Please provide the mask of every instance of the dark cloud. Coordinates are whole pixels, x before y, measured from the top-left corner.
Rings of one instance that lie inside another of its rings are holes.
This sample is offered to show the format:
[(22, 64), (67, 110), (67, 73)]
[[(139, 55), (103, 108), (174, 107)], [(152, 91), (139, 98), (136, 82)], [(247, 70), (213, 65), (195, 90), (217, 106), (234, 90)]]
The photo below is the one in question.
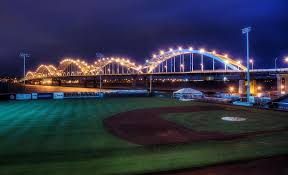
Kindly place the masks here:
[(95, 52), (102, 52), (107, 55), (123, 55), (131, 57), (141, 63), (154, 52), (171, 46), (186, 45), (191, 45), (197, 48), (202, 47), (209, 49), (216, 49), (222, 52), (226, 52), (235, 57), (242, 57), (244, 52), (244, 44), (240, 29), (248, 24), (254, 28), (251, 37), (251, 43), (252, 53), (256, 60), (256, 67), (271, 67), (274, 57), (282, 57), (288, 53), (288, 24), (288, 16), (285, 10), (288, 4), (287, 0), (235, 0), (231, 1), (223, 0), (165, 0), (82, 0), (57, 0), (45, 1), (27, 0), (23, 1), (13, 0), (1, 0), (0, 5), (0, 61), (0, 75), (21, 75), (22, 61), (17, 54), (22, 50), (27, 50), (31, 52), (32, 56), (29, 61), (29, 67), (33, 68), (38, 64), (43, 62), (56, 64), (63, 56), (81, 56), (92, 62)]

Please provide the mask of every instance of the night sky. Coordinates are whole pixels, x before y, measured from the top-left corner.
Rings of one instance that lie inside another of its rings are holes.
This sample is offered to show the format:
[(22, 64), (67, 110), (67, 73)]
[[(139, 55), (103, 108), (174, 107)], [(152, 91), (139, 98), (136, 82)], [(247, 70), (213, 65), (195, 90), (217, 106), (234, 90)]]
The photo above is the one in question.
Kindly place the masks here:
[(107, 56), (127, 56), (142, 64), (144, 60), (160, 50), (178, 46), (199, 48), (203, 47), (209, 50), (216, 50), (222, 53), (227, 53), (233, 57), (240, 58), (245, 55), (245, 46), (244, 37), (241, 33), (241, 28), (252, 25), (253, 29), (251, 36), (251, 53), (255, 60), (255, 68), (274, 68), (274, 57), (279, 57), (279, 65), (288, 67), (282, 61), (284, 56), (288, 55), (288, 0), (282, 0), (76, 0), (49, 0), (45, 1), (33, 0), (0, 0), (0, 76), (18, 76), (22, 74), (22, 59), (18, 57), (20, 51), (29, 51), (33, 56), (27, 61), (28, 69), (34, 70), (39, 63), (57, 64), (64, 56), (77, 56), (91, 62), (95, 61), (95, 53), (100, 52)]

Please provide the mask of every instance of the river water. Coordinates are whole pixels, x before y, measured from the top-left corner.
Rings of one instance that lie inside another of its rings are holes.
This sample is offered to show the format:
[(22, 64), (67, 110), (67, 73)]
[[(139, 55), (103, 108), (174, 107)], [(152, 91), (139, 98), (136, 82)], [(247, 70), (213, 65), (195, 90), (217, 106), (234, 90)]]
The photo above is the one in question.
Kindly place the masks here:
[[(26, 86), (19, 84), (1, 84), (0, 87), (0, 94), (7, 93), (29, 93), (36, 92), (40, 93), (51, 92), (99, 92), (100, 90), (101, 89), (96, 88), (92, 88), (74, 87), (69, 87), (53, 86), (35, 85), (24, 85)], [(105, 90), (101, 90), (104, 91), (108, 89), (106, 89)]]

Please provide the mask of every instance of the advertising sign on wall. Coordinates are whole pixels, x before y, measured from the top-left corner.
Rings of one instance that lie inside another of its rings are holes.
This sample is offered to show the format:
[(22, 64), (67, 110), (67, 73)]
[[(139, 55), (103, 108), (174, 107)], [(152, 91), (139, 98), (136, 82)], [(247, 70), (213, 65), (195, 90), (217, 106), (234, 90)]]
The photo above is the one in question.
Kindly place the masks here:
[(31, 94), (32, 100), (34, 100), (38, 99), (38, 94), (37, 93), (33, 93)]
[(16, 100), (30, 100), (31, 98), (31, 94), (16, 94)]
[(38, 99), (53, 99), (53, 93), (38, 93)]
[(53, 99), (64, 99), (64, 93), (62, 92), (57, 92), (53, 93)]

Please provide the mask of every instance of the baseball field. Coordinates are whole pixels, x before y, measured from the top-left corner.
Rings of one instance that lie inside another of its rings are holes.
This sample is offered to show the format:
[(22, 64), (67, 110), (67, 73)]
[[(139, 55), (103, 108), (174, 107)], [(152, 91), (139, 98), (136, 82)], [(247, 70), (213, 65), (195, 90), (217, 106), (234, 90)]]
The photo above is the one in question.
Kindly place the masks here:
[[(17, 174), (38, 175), (52, 174), (61, 175), (95, 174), (99, 175), (114, 174), (200, 174), (204, 175), (213, 174), (268, 174), (288, 174), (287, 164), (288, 160), (288, 113), (284, 112), (264, 110), (198, 102), (183, 102), (168, 98), (142, 97), (127, 98), (84, 99), (64, 100), (11, 101), (0, 102), (0, 175), (13, 175)], [(235, 122), (221, 120), (222, 117), (241, 117), (247, 120)]]

